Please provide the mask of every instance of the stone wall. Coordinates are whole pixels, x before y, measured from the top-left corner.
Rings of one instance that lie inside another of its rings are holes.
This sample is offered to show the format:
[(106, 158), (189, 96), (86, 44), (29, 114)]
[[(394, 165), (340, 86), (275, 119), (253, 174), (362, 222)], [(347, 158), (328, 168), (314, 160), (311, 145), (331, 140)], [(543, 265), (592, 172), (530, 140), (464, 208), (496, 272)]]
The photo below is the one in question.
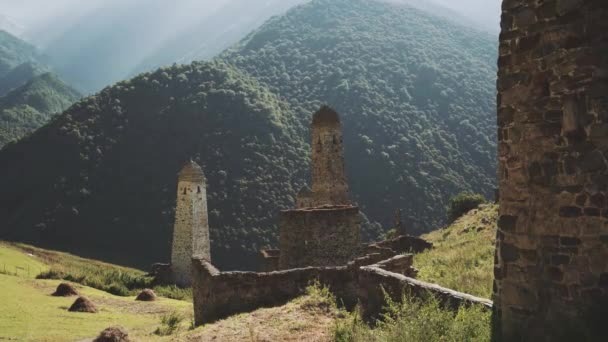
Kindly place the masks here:
[(280, 269), (287, 269), (311, 266), (330, 266), (345, 265), (356, 257), (360, 244), (360, 217), (358, 207), (345, 206), (341, 207), (325, 207), (281, 211), (279, 220), (280, 232), (280, 256), (279, 265)]
[(210, 243), (205, 179), (201, 168), (195, 162), (189, 161), (180, 172), (178, 176), (177, 202), (171, 254), (171, 270), (174, 283), (180, 286), (189, 286), (191, 282), (191, 260), (193, 256), (199, 257), (210, 261)]
[[(605, 323), (595, 326), (592, 321), (608, 308), (608, 118), (608, 0), (552, 0), (538, 1), (504, 0), (503, 5), (498, 66), (498, 115), (500, 210), (494, 285), (496, 337), (506, 340), (549, 340), (563, 338), (566, 334), (584, 330), (591, 334), (606, 330)], [(581, 340), (589, 335), (577, 335)]]
[(377, 263), (381, 255), (375, 254), (359, 258), (345, 266), (292, 269), (267, 273), (239, 272), (220, 272), (204, 259), (193, 259), (193, 288), (195, 324), (200, 325), (212, 322), (235, 314), (252, 311), (259, 308), (281, 305), (288, 301), (304, 294), (306, 287), (317, 281), (331, 290), (338, 299), (348, 307), (352, 307), (358, 303), (362, 303), (362, 309), (366, 317), (376, 317), (384, 305), (383, 287), (394, 300), (401, 300), (403, 293), (418, 296), (434, 295), (454, 309), (460, 305), (481, 305), (488, 308), (493, 304), (489, 301), (412, 279), (416, 272), (411, 268), (413, 255), (402, 255)]

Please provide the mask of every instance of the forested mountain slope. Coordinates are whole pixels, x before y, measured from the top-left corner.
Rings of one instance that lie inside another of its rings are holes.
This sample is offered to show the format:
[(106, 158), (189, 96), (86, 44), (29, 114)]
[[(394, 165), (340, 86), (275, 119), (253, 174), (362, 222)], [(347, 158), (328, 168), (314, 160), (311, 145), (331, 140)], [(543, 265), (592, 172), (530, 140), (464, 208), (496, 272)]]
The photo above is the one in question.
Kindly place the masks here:
[(351, 187), (358, 201), (371, 220), (388, 224), (395, 210), (400, 207), (417, 233), (443, 224), (446, 200), (464, 189), (491, 195), (495, 180), (495, 107), (496, 43), (490, 36), (410, 7), (365, 0), (317, 0), (291, 10), (284, 16), (273, 18), (235, 47), (219, 57), (247, 71), (290, 104), (302, 122), (307, 123), (313, 110), (322, 102), (334, 107), (342, 116), (347, 167)]
[(208, 198), (214, 263), (223, 268), (248, 268), (255, 264), (254, 251), (275, 242), (277, 211), (293, 203), (293, 194), (301, 185), (309, 148), (301, 141), (302, 129), (289, 107), (256, 81), (230, 66), (217, 62), (165, 68), (119, 83), (77, 103), (50, 123), (24, 139), (0, 151), (0, 238), (28, 241), (99, 258), (146, 267), (153, 261), (168, 261), (176, 195), (176, 175), (185, 161), (192, 157), (202, 165), (208, 179)]
[[(0, 98), (0, 148), (10, 141), (18, 139), (40, 127), (47, 123), (53, 114), (57, 114), (62, 112), (81, 97), (79, 93), (61, 81), (58, 77), (51, 73), (44, 73), (30, 79), (27, 83), (11, 91)], [(26, 67), (25, 70), (33, 70)]]
[(0, 77), (2, 77), (8, 73), (12, 69), (26, 62), (40, 62), (43, 58), (36, 49), (35, 47), (16, 37), (3, 30), (0, 30)]

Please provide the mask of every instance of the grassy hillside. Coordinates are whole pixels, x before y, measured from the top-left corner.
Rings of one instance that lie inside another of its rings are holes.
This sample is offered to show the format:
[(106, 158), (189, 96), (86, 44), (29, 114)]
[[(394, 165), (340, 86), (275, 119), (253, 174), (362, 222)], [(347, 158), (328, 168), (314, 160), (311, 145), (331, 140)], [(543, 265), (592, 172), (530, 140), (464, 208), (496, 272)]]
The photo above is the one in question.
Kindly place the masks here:
[[(95, 337), (99, 332), (107, 327), (117, 325), (125, 327), (131, 338), (138, 341), (295, 341), (311, 340), (318, 341), (331, 341), (335, 318), (345, 315), (340, 312), (327, 294), (317, 289), (311, 289), (309, 294), (280, 307), (262, 309), (246, 314), (237, 315), (193, 330), (191, 326), (193, 312), (191, 302), (162, 298), (154, 302), (136, 302), (133, 296), (117, 296), (89, 287), (75, 284), (78, 291), (89, 298), (97, 305), (100, 312), (95, 314), (67, 312), (67, 309), (76, 298), (51, 297), (60, 280), (35, 279), (38, 272), (45, 273), (54, 269), (70, 270), (73, 275), (83, 268), (94, 269), (99, 273), (110, 273), (118, 271), (132, 275), (142, 275), (143, 272), (93, 260), (80, 258), (67, 254), (19, 244), (0, 243), (0, 301), (2, 305), (0, 312), (0, 339), (27, 341), (72, 341)], [(177, 322), (175, 331), (165, 336), (158, 331), (167, 333), (167, 325), (161, 323), (163, 317), (173, 317)]]
[(232, 49), (220, 56), (250, 73), (291, 104), (301, 121), (307, 124), (314, 109), (321, 103), (327, 103), (341, 113), (343, 119), (346, 160), (351, 187), (359, 203), (370, 219), (388, 225), (396, 209), (401, 208), (410, 228), (420, 234), (444, 223), (444, 209), (448, 199), (460, 191), (468, 190), (489, 195), (495, 181), (495, 105), (496, 43), (493, 37), (453, 23), (445, 19), (410, 7), (365, 0), (316, 0), (291, 10), (284, 16), (273, 18)]
[(443, 286), (484, 298), (491, 298), (492, 290), (496, 227), (498, 212), (498, 205), (484, 205), (466, 214), (444, 229), (437, 230), (422, 236), (434, 244), (434, 248), (423, 253), (416, 255), (414, 261), (414, 266), (419, 269), (418, 279), (425, 281), (439, 284)]
[(259, 248), (276, 243), (278, 209), (292, 205), (294, 192), (301, 187), (308, 153), (307, 145), (300, 139), (302, 129), (287, 105), (253, 79), (224, 63), (195, 63), (190, 65), (166, 68), (122, 82), (76, 104), (43, 128), (15, 144), (8, 146), (0, 152), (0, 186), (3, 190), (0, 194), (0, 236), (10, 239), (27, 241), (111, 261), (148, 267), (152, 262), (169, 260), (170, 247), (176, 192), (176, 174), (186, 160), (192, 158), (202, 165), (208, 180), (208, 198), (214, 263), (223, 268), (251, 268), (257, 260), (255, 254)]
[[(22, 245), (12, 245), (0, 243), (0, 301), (2, 305), (0, 312), (0, 339), (27, 341), (72, 341), (96, 336), (100, 331), (109, 326), (118, 325), (126, 327), (132, 336), (144, 340), (161, 340), (152, 333), (160, 324), (161, 317), (175, 311), (186, 317), (192, 316), (191, 303), (163, 298), (153, 303), (136, 302), (133, 297), (119, 297), (87, 286), (76, 285), (78, 291), (92, 300), (98, 307), (100, 313), (92, 314), (67, 312), (75, 297), (54, 297), (50, 295), (61, 281), (55, 280), (34, 279), (39, 272), (44, 272), (65, 262), (64, 266), (73, 265), (79, 262), (79, 258), (61, 253), (43, 250)], [(98, 263), (100, 269), (120, 269), (126, 272), (138, 272), (107, 264)], [(190, 321), (187, 317), (182, 324), (185, 331)], [(96, 263), (89, 259), (88, 263)]]
[(79, 93), (63, 82), (56, 76), (51, 73), (43, 73), (32, 78), (23, 85), (12, 90), (0, 98), (0, 148), (10, 141), (17, 140), (47, 123), (53, 114), (57, 114), (62, 112), (81, 97)]

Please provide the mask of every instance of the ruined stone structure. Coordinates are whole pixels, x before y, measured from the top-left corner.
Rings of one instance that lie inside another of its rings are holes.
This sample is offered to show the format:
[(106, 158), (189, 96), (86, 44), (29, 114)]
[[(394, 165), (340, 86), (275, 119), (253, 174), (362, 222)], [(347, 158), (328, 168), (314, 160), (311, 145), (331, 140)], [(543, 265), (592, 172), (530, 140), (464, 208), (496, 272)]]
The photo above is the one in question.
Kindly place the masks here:
[(235, 314), (252, 311), (259, 308), (281, 305), (292, 299), (305, 294), (306, 289), (312, 282), (317, 281), (330, 289), (340, 302), (351, 308), (360, 303), (364, 316), (368, 318), (378, 317), (385, 305), (385, 293), (395, 300), (400, 300), (404, 293), (423, 297), (432, 295), (448, 307), (455, 309), (462, 305), (478, 305), (489, 310), (493, 304), (488, 300), (475, 297), (414, 279), (415, 271), (411, 266), (413, 261), (413, 255), (400, 255), (381, 262), (382, 257), (377, 254), (356, 259), (345, 266), (300, 268), (266, 273), (240, 272), (221, 272), (204, 259), (193, 259), (193, 274), (194, 278), (193, 291), (195, 324), (200, 325), (212, 322)]
[(343, 142), (340, 119), (337, 113), (329, 107), (325, 106), (314, 114), (311, 127), (312, 135), (311, 147), (312, 147), (312, 190), (313, 204), (316, 207), (327, 206), (339, 206), (343, 205), (347, 206), (351, 205), (345, 172), (343, 146)]
[[(498, 95), (500, 213), (498, 227), (494, 293), (496, 338), (507, 341), (556, 340), (584, 331), (588, 334), (596, 334), (607, 329), (605, 325), (608, 298), (608, 0), (554, 0), (538, 1), (504, 0), (500, 40)], [(579, 334), (577, 340), (591, 340), (589, 335)]]
[(193, 161), (189, 161), (178, 174), (177, 202), (173, 238), (170, 269), (173, 282), (181, 286), (188, 286), (191, 282), (191, 261), (194, 256), (211, 262), (210, 245), (205, 178), (201, 167)]
[(345, 174), (341, 126), (338, 114), (328, 107), (322, 107), (313, 117), (311, 128), (312, 132), (312, 190), (304, 186), (297, 198), (297, 209), (282, 211), (280, 215), (280, 248), (279, 269), (286, 269), (310, 266), (335, 266), (344, 265), (355, 258), (360, 244), (360, 220), (359, 209), (351, 204), (348, 193), (348, 186)]

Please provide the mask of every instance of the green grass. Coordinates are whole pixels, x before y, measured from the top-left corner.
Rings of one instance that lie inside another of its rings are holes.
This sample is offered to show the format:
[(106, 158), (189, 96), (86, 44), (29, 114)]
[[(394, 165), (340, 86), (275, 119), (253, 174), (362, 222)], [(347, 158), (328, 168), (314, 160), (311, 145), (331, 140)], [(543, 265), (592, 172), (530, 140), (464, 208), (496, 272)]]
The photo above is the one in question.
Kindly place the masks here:
[(29, 278), (33, 278), (40, 273), (48, 270), (49, 266), (34, 255), (14, 248), (9, 247), (9, 245), (0, 242), (0, 274), (13, 275)]
[(434, 248), (414, 256), (414, 266), (419, 269), (418, 279), (429, 282), (484, 298), (491, 298), (493, 277), (496, 225), (498, 210), (498, 205), (483, 205), (461, 217), (445, 229), (434, 231), (422, 237), (434, 244)]
[[(192, 300), (192, 292), (191, 288), (183, 289), (173, 286), (153, 286), (153, 278), (146, 275), (146, 272), (135, 269), (83, 258), (66, 253), (47, 250), (23, 244), (0, 243), (0, 274), (4, 271), (4, 261), (8, 274), (14, 274), (17, 270), (21, 274), (28, 273), (30, 277), (35, 277), (39, 279), (53, 279), (70, 281), (101, 290), (119, 296), (131, 296), (135, 295), (144, 288), (152, 288), (159, 296), (181, 300)], [(30, 263), (26, 263), (22, 257), (23, 253), (31, 254)], [(2, 253), (6, 253), (6, 258)]]
[(334, 330), (334, 340), (338, 342), (402, 342), (413, 341), (417, 342), (478, 341), (490, 341), (490, 326), (491, 313), (479, 307), (461, 308), (456, 312), (442, 307), (432, 296), (422, 299), (404, 296), (400, 302), (395, 302), (386, 297), (387, 303), (383, 317), (376, 322), (376, 326), (372, 328), (361, 319), (357, 310), (343, 319), (337, 321)]
[[(192, 303), (163, 298), (151, 303), (136, 302), (133, 297), (119, 297), (93, 288), (77, 285), (78, 291), (92, 300), (100, 311), (95, 314), (67, 312), (67, 308), (73, 303), (76, 297), (54, 297), (50, 295), (61, 281), (55, 280), (35, 279), (33, 275), (22, 271), (17, 273), (0, 274), (0, 340), (37, 341), (70, 341), (95, 337), (101, 330), (114, 325), (124, 326), (131, 336), (139, 340), (165, 340), (153, 334), (163, 314), (177, 312), (184, 317), (192, 317)], [(6, 263), (8, 271), (15, 266), (43, 270), (48, 269), (47, 263), (52, 259), (57, 263), (59, 259), (79, 262), (86, 260), (72, 256), (36, 249), (26, 246), (17, 246), (0, 243), (0, 268)]]

